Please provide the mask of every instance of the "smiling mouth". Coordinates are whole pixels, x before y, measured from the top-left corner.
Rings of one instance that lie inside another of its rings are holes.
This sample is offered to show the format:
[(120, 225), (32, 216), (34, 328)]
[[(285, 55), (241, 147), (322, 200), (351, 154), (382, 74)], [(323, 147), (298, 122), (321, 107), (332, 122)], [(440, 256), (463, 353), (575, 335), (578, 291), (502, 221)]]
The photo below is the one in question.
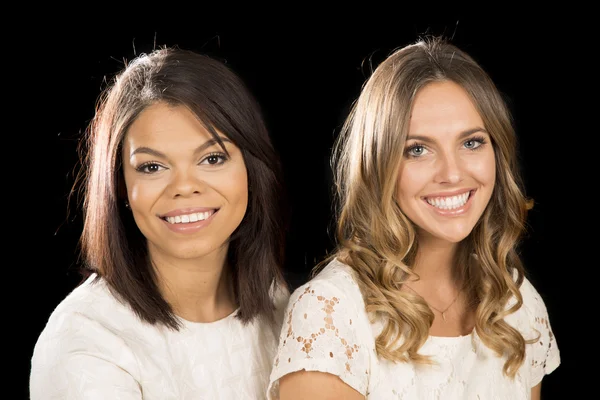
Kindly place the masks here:
[(424, 200), (430, 205), (436, 208), (443, 210), (452, 210), (457, 209), (464, 206), (468, 201), (474, 192), (474, 190), (473, 190), (457, 195), (453, 196), (441, 197), (425, 197)]
[(209, 218), (219, 210), (217, 209), (203, 212), (192, 213), (179, 215), (172, 217), (162, 217), (160, 218), (171, 224), (185, 224), (192, 223), (205, 220)]

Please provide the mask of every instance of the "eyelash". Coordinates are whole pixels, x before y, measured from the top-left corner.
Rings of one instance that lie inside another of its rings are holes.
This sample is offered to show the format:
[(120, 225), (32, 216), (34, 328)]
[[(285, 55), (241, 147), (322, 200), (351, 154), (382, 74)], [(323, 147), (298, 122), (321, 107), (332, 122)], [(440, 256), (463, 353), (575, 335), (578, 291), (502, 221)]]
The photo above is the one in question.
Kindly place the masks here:
[[(476, 148), (470, 149), (467, 150), (475, 151), (479, 150), (481, 147), (487, 143), (487, 140), (482, 136), (476, 136), (468, 139), (463, 142), (463, 145), (468, 142), (477, 142), (480, 144)], [(408, 157), (417, 158), (421, 156), (411, 155), (411, 150), (412, 152), (415, 148), (422, 147), (426, 147), (424, 144), (417, 142), (405, 149), (405, 155)]]
[(202, 159), (201, 164), (205, 161), (212, 157), (217, 157), (221, 159), (222, 159), (222, 161), (218, 163), (214, 164), (208, 164), (211, 165), (218, 165), (222, 164), (226, 161), (228, 160), (228, 156), (225, 153), (221, 152), (214, 152), (209, 154), (204, 158)]
[(163, 166), (158, 163), (154, 161), (148, 161), (150, 162), (146, 162), (135, 168), (137, 172), (139, 172), (145, 174), (152, 174), (158, 172), (156, 171), (151, 172), (146, 170), (149, 166), (154, 166), (154, 165), (159, 167), (164, 168)]
[[(209, 154), (201, 160), (199, 164), (210, 165), (214, 166), (223, 164), (224, 162), (228, 160), (228, 156), (224, 153), (220, 152), (214, 152)], [(155, 161), (148, 161), (135, 168), (137, 172), (145, 174), (153, 174), (159, 171), (148, 171), (147, 168), (151, 166), (157, 166), (160, 168), (165, 168), (159, 163)], [(215, 157), (221, 159), (221, 161), (213, 164), (208, 163), (204, 164), (208, 159)]]

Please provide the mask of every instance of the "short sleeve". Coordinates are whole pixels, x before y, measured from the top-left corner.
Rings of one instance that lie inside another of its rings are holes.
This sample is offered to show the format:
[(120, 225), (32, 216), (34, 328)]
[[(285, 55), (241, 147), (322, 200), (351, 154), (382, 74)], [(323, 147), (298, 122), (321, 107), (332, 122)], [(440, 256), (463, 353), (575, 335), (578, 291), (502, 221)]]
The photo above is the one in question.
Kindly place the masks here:
[(362, 394), (366, 394), (368, 383), (369, 355), (357, 328), (358, 313), (356, 309), (355, 300), (327, 281), (316, 281), (302, 286), (295, 290), (288, 303), (284, 317), (278, 348), (270, 378), (268, 393), (268, 399), (278, 399), (279, 389), (278, 380), (285, 375), (300, 370), (325, 372), (338, 376), (341, 380)]
[(63, 317), (66, 319), (59, 329), (46, 329), (39, 338), (34, 350), (30, 375), (30, 399), (41, 400), (117, 399), (130, 400), (143, 398), (140, 387), (128, 370), (136, 361), (119, 338), (96, 322), (81, 315), (71, 314)]
[(546, 306), (541, 296), (529, 281), (525, 280), (522, 287), (524, 302), (529, 311), (530, 325), (534, 334), (539, 334), (539, 338), (537, 342), (531, 344), (530, 372), (531, 386), (533, 387), (540, 383), (545, 375), (549, 374), (559, 366), (560, 362), (560, 355), (556, 340), (553, 334)]

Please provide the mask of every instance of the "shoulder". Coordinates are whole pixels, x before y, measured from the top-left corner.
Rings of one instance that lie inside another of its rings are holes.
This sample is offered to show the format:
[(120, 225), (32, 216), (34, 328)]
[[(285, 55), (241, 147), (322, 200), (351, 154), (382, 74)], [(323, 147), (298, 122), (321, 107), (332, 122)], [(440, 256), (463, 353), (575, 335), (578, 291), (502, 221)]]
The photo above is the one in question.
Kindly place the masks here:
[(525, 277), (519, 289), (522, 297), (523, 303), (520, 310), (517, 311), (517, 318), (519, 323), (523, 328), (532, 327), (541, 324), (549, 324), (549, 317), (547, 308), (543, 297), (529, 279)]
[(131, 309), (117, 300), (111, 293), (105, 281), (93, 274), (84, 282), (73, 290), (61, 301), (50, 315), (42, 334), (51, 334), (55, 332), (61, 331), (65, 334), (79, 332), (93, 326), (83, 321), (95, 321), (101, 324), (113, 325), (117, 326), (129, 322), (134, 315)]
[(293, 292), (288, 303), (279, 340), (278, 350), (271, 375), (269, 392), (272, 399), (278, 391), (278, 380), (285, 375), (300, 370), (324, 372), (338, 376), (341, 380), (361, 393), (366, 393), (371, 354), (372, 342), (369, 320), (365, 311), (363, 298), (350, 268), (337, 260), (333, 260), (313, 278)]
[(66, 296), (53, 311), (38, 338), (35, 345), (32, 360), (35, 364), (49, 364), (61, 362), (71, 354), (83, 351), (98, 352), (104, 354), (113, 351), (118, 352), (122, 350), (125, 344), (123, 339), (128, 331), (135, 331), (140, 322), (132, 311), (113, 297), (105, 282), (93, 275)]
[(98, 307), (103, 308), (109, 299), (110, 294), (104, 282), (94, 274), (73, 290), (58, 304), (50, 315), (41, 336), (50, 335), (60, 331), (69, 332), (78, 330), (77, 326), (74, 327), (70, 325), (77, 321), (82, 320), (97, 313)]
[(533, 328), (536, 331), (542, 331), (542, 336), (547, 336), (553, 339), (549, 313), (543, 297), (529, 279), (524, 278), (520, 288), (520, 290), (523, 300), (521, 320), (525, 319), (526, 326)]
[(342, 293), (344, 297), (355, 298), (359, 296), (362, 303), (362, 296), (352, 268), (337, 259), (333, 259), (308, 282), (309, 285), (315, 287), (332, 288)]
[(311, 303), (311, 299), (321, 302), (326, 302), (332, 306), (342, 303), (347, 307), (350, 306), (354, 309), (364, 309), (364, 301), (358, 285), (355, 279), (351, 268), (338, 260), (335, 259), (330, 262), (311, 279), (306, 283), (297, 288), (292, 294), (288, 303), (288, 310), (293, 309), (294, 304)]
[(523, 296), (523, 304), (528, 310), (535, 311), (542, 311), (546, 312), (546, 306), (543, 298), (535, 287), (528, 278), (524, 278), (520, 288), (521, 295)]
[(515, 326), (523, 335), (526, 340), (530, 341), (527, 347), (527, 356), (528, 360), (527, 364), (530, 369), (531, 385), (534, 386), (542, 380), (543, 376), (550, 373), (560, 365), (560, 354), (556, 340), (553, 333), (549, 314), (543, 297), (529, 279), (525, 278), (520, 286), (520, 290), (523, 300), (523, 305), (515, 314), (512, 321)]
[(136, 356), (131, 350), (126, 339), (127, 336), (138, 336), (140, 329), (129, 329), (128, 326), (137, 326), (135, 315), (113, 297), (103, 281), (91, 277), (61, 300), (50, 316), (47, 323), (36, 341), (31, 359), (30, 388), (34, 398), (63, 398), (78, 385), (82, 385), (81, 376), (87, 376), (91, 379), (84, 384), (101, 386), (112, 385), (137, 389), (132, 377), (139, 377), (139, 370)]

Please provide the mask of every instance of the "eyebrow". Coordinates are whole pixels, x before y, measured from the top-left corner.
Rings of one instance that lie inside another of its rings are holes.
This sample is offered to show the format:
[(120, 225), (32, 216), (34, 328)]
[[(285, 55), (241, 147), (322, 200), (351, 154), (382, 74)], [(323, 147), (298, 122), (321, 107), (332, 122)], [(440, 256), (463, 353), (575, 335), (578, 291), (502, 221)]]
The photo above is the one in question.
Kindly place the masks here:
[[(486, 130), (480, 127), (476, 127), (464, 131), (460, 133), (459, 138), (459, 139), (463, 139), (475, 133), (479, 132), (487, 134), (489, 134)], [(417, 140), (430, 143), (436, 141), (430, 137), (426, 136), (418, 135), (409, 135), (406, 140)]]
[[(145, 146), (136, 148), (136, 149), (130, 153), (130, 158), (137, 154), (147, 154), (155, 157), (164, 158), (168, 158), (165, 154), (159, 151)], [(197, 154), (213, 146), (219, 142), (216, 138), (211, 138), (203, 144), (194, 150), (194, 154)], [(233, 143), (227, 138), (219, 135), (219, 139), (223, 142)]]

